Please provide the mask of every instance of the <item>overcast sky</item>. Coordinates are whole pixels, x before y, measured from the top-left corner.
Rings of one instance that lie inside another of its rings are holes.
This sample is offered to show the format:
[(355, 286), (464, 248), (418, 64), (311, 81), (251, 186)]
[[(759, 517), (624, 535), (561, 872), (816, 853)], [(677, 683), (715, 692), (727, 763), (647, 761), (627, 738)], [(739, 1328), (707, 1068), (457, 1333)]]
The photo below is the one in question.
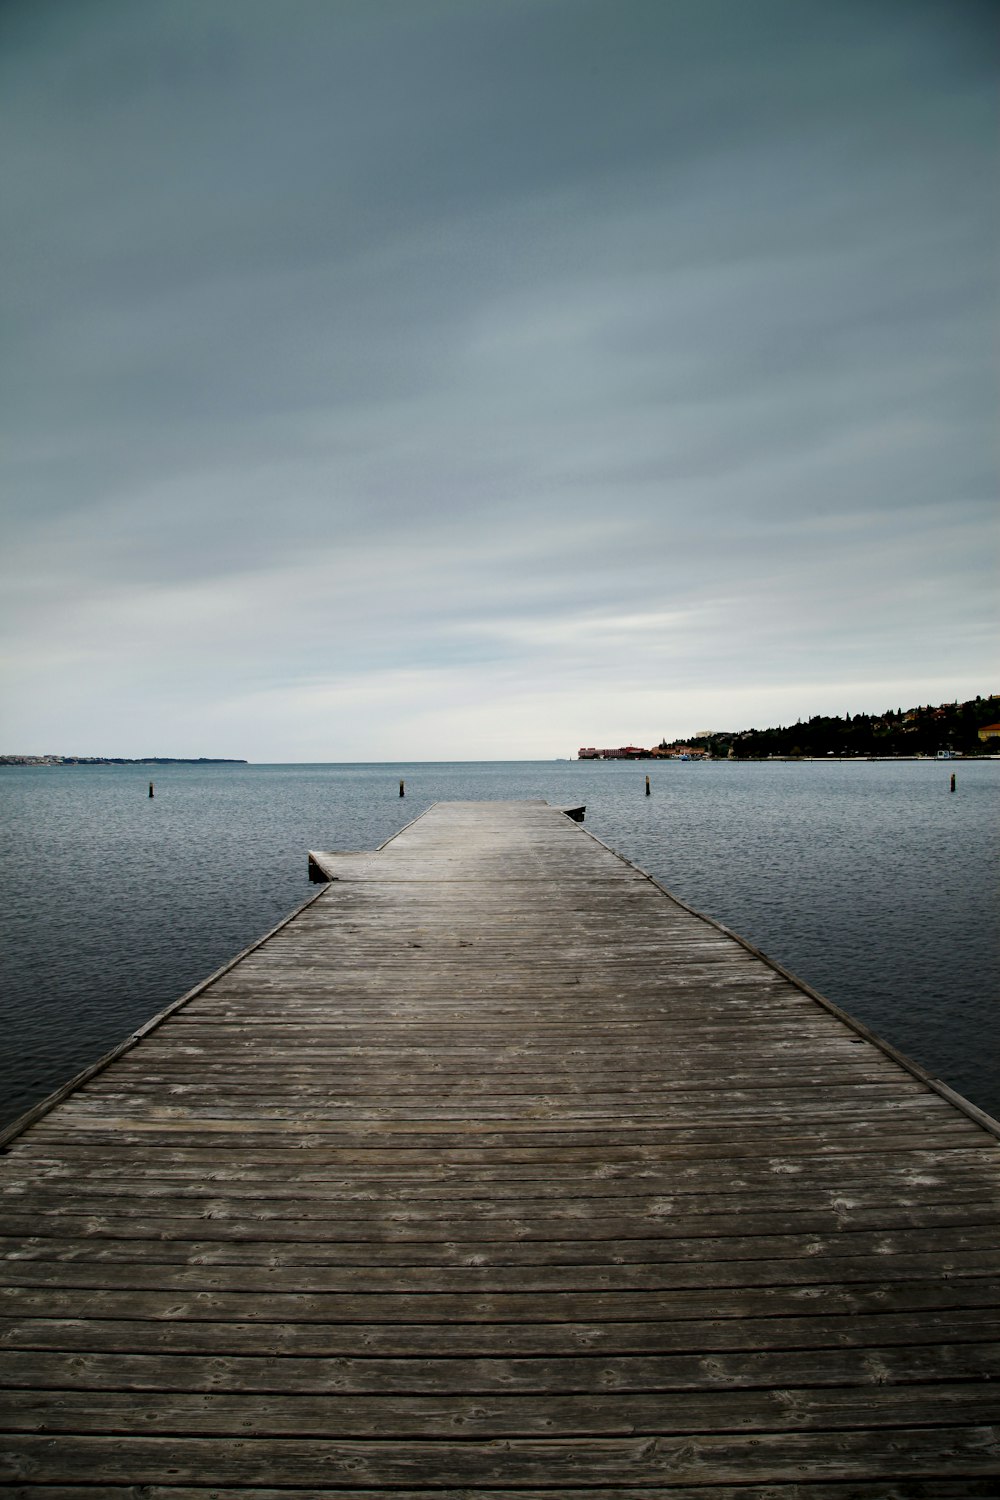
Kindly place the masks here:
[(549, 757), (604, 746), (997, 691), (995, 387), (997, 61), (993, 5), (964, 0), (7, 0), (0, 15), (3, 599), (2, 752), (243, 756), (253, 761)]

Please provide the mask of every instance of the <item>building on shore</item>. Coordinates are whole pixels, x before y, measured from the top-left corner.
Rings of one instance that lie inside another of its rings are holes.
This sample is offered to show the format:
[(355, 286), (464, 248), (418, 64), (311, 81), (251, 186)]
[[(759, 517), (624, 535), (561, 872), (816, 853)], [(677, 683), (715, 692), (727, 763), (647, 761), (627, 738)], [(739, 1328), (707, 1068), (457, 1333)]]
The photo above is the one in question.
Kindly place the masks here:
[(599, 749), (591, 747), (581, 748), (578, 752), (578, 759), (600, 759), (605, 760), (650, 758), (651, 751), (635, 746), (623, 746), (625, 747)]
[(589, 760), (692, 759), (710, 759), (710, 752), (704, 748), (685, 745), (659, 746), (649, 749), (629, 745), (616, 748), (603, 748), (585, 747), (578, 750), (578, 760)]

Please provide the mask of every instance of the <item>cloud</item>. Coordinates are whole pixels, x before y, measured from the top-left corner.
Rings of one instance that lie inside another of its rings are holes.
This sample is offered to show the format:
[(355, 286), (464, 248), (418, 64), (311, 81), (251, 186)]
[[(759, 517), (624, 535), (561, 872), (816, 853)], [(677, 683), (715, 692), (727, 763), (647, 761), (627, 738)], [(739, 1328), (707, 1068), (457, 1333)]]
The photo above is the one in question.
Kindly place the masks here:
[(762, 722), (793, 692), (840, 712), (895, 681), (886, 701), (989, 690), (995, 588), (991, 560), (994, 238), (985, 186), (996, 174), (986, 7), (728, 0), (638, 1), (620, 13), (586, 0), (267, 5), (141, 9), (108, 0), (87, 9), (9, 6), (0, 64), (0, 139), (5, 159), (5, 366), (0, 378), (0, 484), (4, 498), (6, 729), (13, 748), (213, 754), (216, 734), (239, 736), (218, 753), (309, 758), (357, 702), (350, 755), (469, 753), (555, 753), (555, 744), (691, 732), (695, 721)]

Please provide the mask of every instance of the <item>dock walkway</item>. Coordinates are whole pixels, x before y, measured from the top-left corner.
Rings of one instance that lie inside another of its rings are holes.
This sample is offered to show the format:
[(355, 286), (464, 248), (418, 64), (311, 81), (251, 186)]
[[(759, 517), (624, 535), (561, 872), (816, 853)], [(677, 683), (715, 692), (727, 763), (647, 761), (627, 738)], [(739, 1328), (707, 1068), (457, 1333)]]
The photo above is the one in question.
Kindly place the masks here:
[(312, 855), (316, 872), (335, 878), (284, 925), (181, 1002), (9, 1140), (1, 1163), (0, 1493), (44, 1500), (100, 1495), (157, 1500), (302, 1500), (316, 1496), (441, 1500), (696, 1500), (961, 1500), (1000, 1493), (998, 1286), (1000, 1151), (988, 1125), (733, 936), (671, 899), (658, 885), (545, 803), (440, 803), (373, 854)]

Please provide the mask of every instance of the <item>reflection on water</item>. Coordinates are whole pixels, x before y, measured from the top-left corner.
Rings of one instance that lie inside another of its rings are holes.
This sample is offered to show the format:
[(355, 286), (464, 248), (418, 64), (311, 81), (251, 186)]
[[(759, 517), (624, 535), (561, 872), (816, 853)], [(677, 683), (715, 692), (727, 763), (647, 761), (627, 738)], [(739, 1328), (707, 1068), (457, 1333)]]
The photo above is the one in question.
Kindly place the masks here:
[[(1000, 762), (687, 764), (516, 762), (494, 764), (155, 768), (156, 798), (148, 800), (149, 771), (141, 767), (1, 768), (0, 870), (5, 891), (0, 1076), (0, 1119), (13, 1118), (260, 935), (307, 896), (306, 848), (371, 848), (435, 800), (542, 797), (555, 804), (587, 803), (587, 827), (695, 906), (742, 934), (993, 1114), (1000, 1114), (1000, 1014), (996, 831), (1000, 824)], [(959, 791), (947, 791), (953, 769)], [(648, 771), (653, 795), (642, 795)]]

